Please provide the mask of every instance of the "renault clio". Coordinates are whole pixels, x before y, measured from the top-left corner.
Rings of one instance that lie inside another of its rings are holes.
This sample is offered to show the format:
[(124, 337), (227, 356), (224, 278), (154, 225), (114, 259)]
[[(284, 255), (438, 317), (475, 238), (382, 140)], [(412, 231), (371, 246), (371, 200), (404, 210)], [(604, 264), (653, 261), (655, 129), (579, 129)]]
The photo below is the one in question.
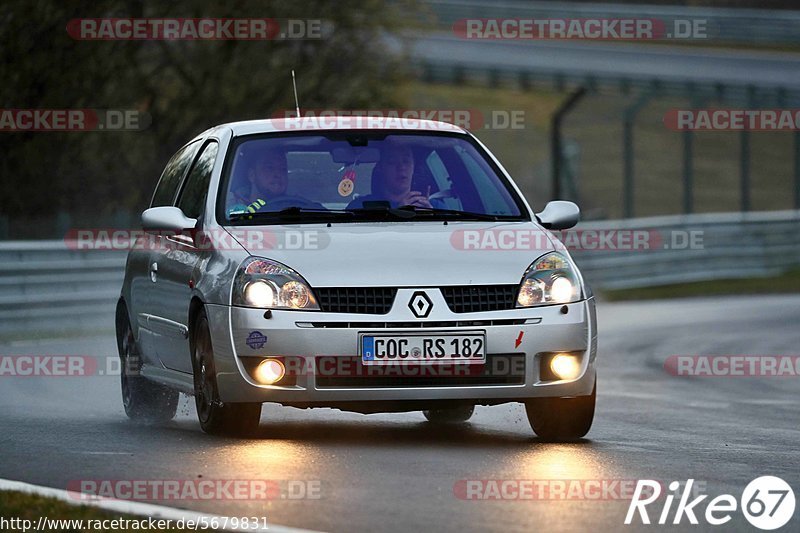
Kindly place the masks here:
[[(522, 402), (534, 432), (544, 439), (577, 439), (587, 434), (593, 421), (596, 392), (596, 326), (594, 297), (567, 251), (550, 231), (570, 228), (579, 221), (579, 208), (570, 202), (553, 201), (536, 214), (500, 163), (474, 135), (448, 123), (420, 120), (359, 121), (357, 116), (324, 120), (280, 119), (241, 122), (215, 126), (184, 145), (168, 162), (142, 220), (146, 243), (130, 251), (116, 315), (117, 339), (122, 365), (122, 396), (126, 414), (133, 419), (168, 420), (175, 416), (180, 391), (194, 396), (201, 429), (213, 434), (247, 434), (258, 427), (263, 402), (303, 408), (328, 407), (363, 413), (421, 411), (431, 423), (464, 422), (472, 416), (475, 406)], [(527, 235), (524, 246), (513, 235)]]

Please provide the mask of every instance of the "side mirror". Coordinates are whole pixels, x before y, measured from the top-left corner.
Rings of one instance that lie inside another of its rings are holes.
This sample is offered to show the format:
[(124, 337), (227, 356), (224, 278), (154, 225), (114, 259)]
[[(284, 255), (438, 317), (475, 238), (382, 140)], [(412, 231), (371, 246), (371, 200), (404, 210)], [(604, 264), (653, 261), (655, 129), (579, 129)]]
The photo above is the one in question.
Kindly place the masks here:
[(580, 209), (575, 203), (567, 201), (551, 201), (545, 206), (544, 210), (536, 215), (540, 223), (545, 229), (560, 230), (572, 228), (580, 221)]
[(182, 232), (186, 230), (194, 229), (197, 223), (196, 219), (186, 217), (182, 210), (176, 207), (168, 206), (149, 208), (143, 212), (141, 218), (142, 226), (145, 231), (167, 231)]

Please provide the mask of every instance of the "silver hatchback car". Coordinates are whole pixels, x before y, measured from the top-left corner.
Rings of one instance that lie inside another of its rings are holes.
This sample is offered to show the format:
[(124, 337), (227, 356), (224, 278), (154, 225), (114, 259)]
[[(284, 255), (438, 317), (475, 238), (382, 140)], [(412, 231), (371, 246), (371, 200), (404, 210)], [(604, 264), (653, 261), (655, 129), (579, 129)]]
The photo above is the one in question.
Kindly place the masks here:
[(572, 202), (555, 201), (536, 215), (496, 158), (470, 133), (447, 123), (419, 120), (361, 120), (356, 116), (313, 120), (306, 118), (236, 122), (209, 129), (181, 148), (167, 164), (142, 220), (144, 230), (129, 257), (116, 315), (116, 331), (122, 366), (122, 395), (126, 413), (133, 419), (168, 420), (175, 416), (180, 391), (194, 396), (202, 430), (216, 434), (248, 434), (257, 429), (264, 401), (302, 408), (327, 407), (363, 413), (421, 411), (431, 423), (466, 422), (477, 406), (522, 401), (535, 434), (547, 439), (577, 439), (590, 431), (596, 396), (596, 315), (593, 295), (565, 248), (550, 230), (568, 229), (578, 222), (579, 210)]

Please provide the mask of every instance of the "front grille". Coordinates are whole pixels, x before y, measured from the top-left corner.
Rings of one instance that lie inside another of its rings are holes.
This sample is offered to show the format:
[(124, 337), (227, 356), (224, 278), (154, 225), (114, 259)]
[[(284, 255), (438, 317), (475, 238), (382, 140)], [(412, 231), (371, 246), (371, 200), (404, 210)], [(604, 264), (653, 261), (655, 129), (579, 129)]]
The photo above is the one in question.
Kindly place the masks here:
[(391, 310), (398, 288), (382, 287), (340, 287), (338, 288), (315, 288), (314, 292), (317, 298), (321, 311), (335, 313), (380, 314), (386, 314)]
[(400, 365), (363, 365), (360, 357), (323, 356), (315, 358), (316, 368), (316, 385), (317, 389), (334, 388), (378, 388), (472, 386), (525, 385), (525, 354), (488, 354), (486, 364), (414, 364), (408, 363)]
[(519, 286), (515, 285), (469, 285), (465, 286), (455, 286), (441, 287), (441, 291), (451, 311), (455, 313), (468, 313), (514, 309)]

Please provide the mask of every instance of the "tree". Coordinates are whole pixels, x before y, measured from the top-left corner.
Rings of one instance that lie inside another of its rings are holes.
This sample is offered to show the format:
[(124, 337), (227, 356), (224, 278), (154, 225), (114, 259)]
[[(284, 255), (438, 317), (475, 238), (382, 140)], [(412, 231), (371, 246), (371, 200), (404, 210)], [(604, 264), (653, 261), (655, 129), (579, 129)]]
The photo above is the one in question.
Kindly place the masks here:
[[(161, 170), (172, 153), (194, 135), (215, 124), (233, 120), (271, 117), (277, 111), (294, 108), (290, 70), (297, 70), (299, 97), (305, 108), (364, 109), (397, 105), (396, 87), (405, 75), (403, 58), (388, 45), (385, 36), (401, 29), (401, 20), (409, 20), (409, 2), (375, 0), (305, 1), (273, 0), (266, 2), (231, 0), (223, 4), (206, 0), (163, 3), (134, 0), (103, 0), (83, 6), (57, 0), (6, 0), (0, 8), (0, 30), (2, 34), (0, 99), (3, 109), (133, 109), (149, 114), (152, 123), (140, 132), (0, 133), (4, 150), (0, 163), (0, 214), (12, 215), (62, 212), (108, 214), (120, 209), (140, 211), (145, 206)], [(238, 18), (321, 19), (327, 29), (324, 39), (253, 41), (89, 41), (72, 39), (65, 28), (70, 20), (84, 17), (149, 18)]]

